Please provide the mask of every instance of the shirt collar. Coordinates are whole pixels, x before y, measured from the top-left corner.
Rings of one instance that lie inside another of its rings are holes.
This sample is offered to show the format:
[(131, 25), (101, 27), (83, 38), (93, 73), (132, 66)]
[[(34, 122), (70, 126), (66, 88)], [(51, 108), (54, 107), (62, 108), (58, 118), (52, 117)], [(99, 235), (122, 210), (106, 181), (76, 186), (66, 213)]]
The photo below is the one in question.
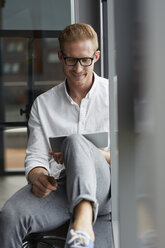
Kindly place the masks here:
[[(88, 99), (92, 97), (92, 96), (95, 91), (98, 79), (98, 77), (96, 73), (94, 72), (93, 71), (94, 80), (93, 84), (91, 88), (85, 97), (85, 98), (89, 98)], [(70, 102), (72, 104), (74, 104), (74, 102), (68, 93), (67, 88), (67, 79), (65, 79), (64, 86), (65, 93), (67, 98)]]
[(91, 98), (93, 94), (95, 91), (97, 83), (97, 77), (98, 77), (96, 73), (94, 71), (93, 73), (94, 79), (93, 84), (91, 88), (87, 94), (85, 98)]
[(65, 93), (67, 98), (71, 104), (74, 104), (74, 101), (73, 100), (68, 93), (67, 88), (67, 79), (65, 79), (64, 83), (64, 87)]

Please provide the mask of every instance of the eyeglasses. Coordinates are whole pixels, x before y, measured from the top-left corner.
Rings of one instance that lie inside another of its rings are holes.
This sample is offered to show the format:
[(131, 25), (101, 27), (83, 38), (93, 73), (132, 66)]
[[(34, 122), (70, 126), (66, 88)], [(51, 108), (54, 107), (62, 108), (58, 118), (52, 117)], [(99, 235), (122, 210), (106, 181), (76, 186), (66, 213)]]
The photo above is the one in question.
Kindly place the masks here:
[(90, 66), (93, 62), (95, 55), (96, 51), (93, 56), (93, 57), (76, 58), (74, 57), (68, 57), (63, 54), (63, 53), (62, 51), (62, 55), (66, 65), (69, 66), (75, 66), (79, 60), (79, 63), (80, 61), (81, 66), (86, 67)]

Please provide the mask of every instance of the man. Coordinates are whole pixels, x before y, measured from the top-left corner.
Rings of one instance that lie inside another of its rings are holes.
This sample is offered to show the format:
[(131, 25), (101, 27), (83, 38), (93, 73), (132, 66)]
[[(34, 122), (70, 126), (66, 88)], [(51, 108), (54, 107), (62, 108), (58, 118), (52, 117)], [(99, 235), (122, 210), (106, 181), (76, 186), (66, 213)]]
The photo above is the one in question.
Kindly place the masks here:
[[(109, 148), (102, 150), (97, 149), (93, 144), (84, 138), (81, 134), (103, 131), (109, 132), (109, 111), (108, 80), (97, 76), (94, 72), (94, 65), (98, 60), (100, 56), (97, 35), (91, 26), (86, 24), (74, 24), (65, 28), (61, 33), (59, 37), (60, 48), (58, 52), (59, 59), (63, 66), (63, 70), (66, 77), (65, 81), (41, 95), (36, 99), (33, 105), (29, 122), (29, 127), (30, 133), (25, 162), (26, 174), (29, 184), (19, 191), (5, 204), (0, 217), (0, 243), (3, 248), (17, 248), (21, 247), (22, 241), (26, 235), (30, 233), (50, 230), (59, 226), (70, 219), (73, 224), (69, 233), (66, 247), (70, 248), (77, 247), (94, 247), (94, 234), (93, 227), (98, 215), (110, 213), (110, 153)], [(50, 150), (49, 137), (64, 135), (68, 137), (64, 140), (61, 152), (53, 154)], [(60, 184), (55, 178), (56, 168), (65, 174)]]

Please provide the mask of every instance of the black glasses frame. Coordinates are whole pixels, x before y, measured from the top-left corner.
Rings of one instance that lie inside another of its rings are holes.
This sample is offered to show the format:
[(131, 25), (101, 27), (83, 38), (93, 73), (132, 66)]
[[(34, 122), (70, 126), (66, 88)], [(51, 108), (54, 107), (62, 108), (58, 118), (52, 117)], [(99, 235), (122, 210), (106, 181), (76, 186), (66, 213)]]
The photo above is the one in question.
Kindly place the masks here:
[[(80, 65), (84, 67), (87, 67), (92, 65), (96, 52), (94, 53), (93, 57), (89, 57), (77, 58), (73, 57), (65, 56), (63, 52), (61, 50), (62, 55), (66, 65), (69, 66), (75, 66), (79, 60)], [(90, 59), (91, 61), (92, 62), (88, 65), (83, 65), (81, 61), (83, 59)], [(66, 61), (68, 59), (74, 59), (75, 61), (76, 62), (72, 65), (68, 65)]]

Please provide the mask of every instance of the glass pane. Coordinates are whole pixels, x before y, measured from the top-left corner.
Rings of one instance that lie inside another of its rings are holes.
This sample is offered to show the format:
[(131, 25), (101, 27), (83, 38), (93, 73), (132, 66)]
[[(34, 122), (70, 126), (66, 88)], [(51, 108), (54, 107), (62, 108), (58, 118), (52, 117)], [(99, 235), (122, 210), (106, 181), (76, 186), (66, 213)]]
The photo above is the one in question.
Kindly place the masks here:
[(25, 150), (27, 145), (27, 128), (25, 127), (20, 127), (18, 128), (7, 128), (4, 132), (4, 148), (5, 166), (5, 170), (11, 170), (20, 169), (24, 169)]
[(35, 97), (40, 94), (64, 80), (64, 76), (61, 63), (58, 58), (58, 49), (59, 47), (57, 38), (47, 38), (43, 39), (36, 39), (34, 43), (34, 78), (35, 82), (34, 85), (35, 93)]
[(4, 4), (2, 11), (2, 29), (31, 30), (60, 30), (71, 23), (71, 2), (74, 1), (64, 0), (34, 0), (7, 0)]
[(5, 121), (8, 122), (14, 121), (18, 122), (22, 121), (26, 121), (26, 116), (24, 115), (20, 115), (20, 109), (24, 109), (26, 105), (27, 95), (27, 89), (23, 82), (20, 86), (16, 83), (13, 83), (13, 86), (9, 85), (11, 84), (6, 84), (4, 88), (4, 93), (5, 101), (4, 105), (5, 109)]
[(25, 121), (25, 115), (20, 116), (20, 109), (25, 108), (27, 101), (28, 93), (26, 84), (27, 78), (27, 39), (23, 38), (2, 38), (2, 77), (3, 85), (2, 89), (3, 93), (3, 97), (1, 100), (1, 104), (4, 108), (4, 119), (0, 121), (8, 121), (6, 122), (15, 121)]

